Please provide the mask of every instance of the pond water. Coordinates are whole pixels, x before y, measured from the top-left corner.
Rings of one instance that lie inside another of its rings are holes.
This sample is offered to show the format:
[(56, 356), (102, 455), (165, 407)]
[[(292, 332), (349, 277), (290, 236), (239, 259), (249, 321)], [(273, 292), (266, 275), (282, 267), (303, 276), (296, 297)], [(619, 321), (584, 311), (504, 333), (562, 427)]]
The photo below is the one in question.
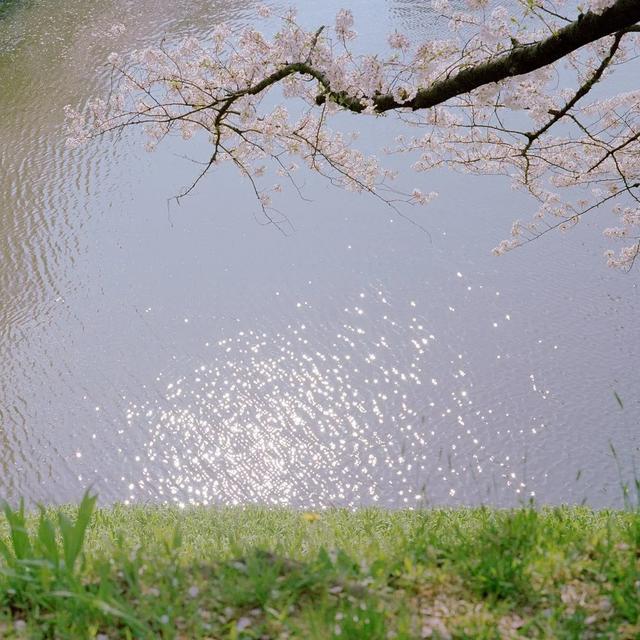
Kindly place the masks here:
[[(286, 504), (313, 507), (332, 505), (515, 504), (523, 500), (620, 505), (621, 477), (629, 479), (639, 446), (638, 364), (640, 353), (637, 272), (626, 275), (607, 270), (601, 257), (605, 211), (567, 235), (549, 236), (498, 259), (489, 252), (508, 233), (512, 219), (526, 216), (532, 206), (502, 181), (445, 173), (402, 176), (407, 186), (440, 191), (440, 198), (428, 209), (408, 213), (426, 232), (368, 198), (340, 192), (307, 175), (304, 200), (287, 192), (278, 204), (291, 223), (287, 235), (262, 224), (247, 186), (230, 171), (212, 173), (180, 207), (166, 204), (194, 175), (195, 165), (183, 156), (204, 157), (207, 148), (173, 142), (148, 155), (135, 134), (70, 152), (64, 148), (63, 105), (77, 105), (107, 89), (106, 55), (192, 34), (203, 37), (221, 20), (240, 27), (254, 20), (255, 4), (249, 0), (100, 0), (21, 0), (0, 5), (0, 495), (54, 503), (75, 500), (89, 484), (106, 501)], [(396, 28), (420, 35), (433, 28), (423, 3), (410, 0), (363, 0), (350, 3), (366, 47), (378, 47), (384, 34)], [(331, 21), (341, 1), (299, 1), (301, 19), (310, 26)], [(398, 123), (353, 116), (344, 125), (361, 130), (364, 140), (384, 139)], [(109, 31), (114, 22), (127, 26), (123, 35)], [(617, 448), (621, 472), (610, 451)]]

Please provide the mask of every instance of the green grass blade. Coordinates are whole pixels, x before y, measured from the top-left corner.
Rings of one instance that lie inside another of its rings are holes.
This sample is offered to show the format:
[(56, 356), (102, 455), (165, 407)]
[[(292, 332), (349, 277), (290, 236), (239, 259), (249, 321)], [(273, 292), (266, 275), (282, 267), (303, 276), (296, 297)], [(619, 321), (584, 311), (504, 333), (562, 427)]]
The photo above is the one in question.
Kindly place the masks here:
[(87, 527), (90, 523), (97, 499), (97, 496), (91, 496), (88, 491), (84, 495), (79, 507), (76, 519), (75, 526), (65, 515), (60, 513), (58, 517), (62, 536), (65, 565), (69, 572), (73, 572), (75, 564), (83, 546)]
[(59, 567), (60, 558), (56, 535), (55, 527), (51, 521), (47, 516), (44, 508), (40, 506), (40, 515), (38, 529), (38, 540), (44, 555), (55, 567)]
[(4, 558), (7, 564), (11, 564), (14, 559), (14, 555), (4, 541), (0, 540), (0, 553)]
[(145, 625), (134, 616), (121, 608), (114, 605), (102, 599), (90, 595), (64, 590), (51, 591), (49, 595), (56, 597), (67, 599), (76, 600), (100, 611), (103, 615), (117, 618), (121, 620), (138, 633), (143, 635), (148, 631)]
[(10, 529), (10, 537), (16, 559), (22, 559), (31, 557), (33, 555), (31, 543), (26, 527), (26, 522), (24, 512), (24, 500), (21, 498), (18, 510), (13, 510), (7, 502), (3, 503), (3, 510)]

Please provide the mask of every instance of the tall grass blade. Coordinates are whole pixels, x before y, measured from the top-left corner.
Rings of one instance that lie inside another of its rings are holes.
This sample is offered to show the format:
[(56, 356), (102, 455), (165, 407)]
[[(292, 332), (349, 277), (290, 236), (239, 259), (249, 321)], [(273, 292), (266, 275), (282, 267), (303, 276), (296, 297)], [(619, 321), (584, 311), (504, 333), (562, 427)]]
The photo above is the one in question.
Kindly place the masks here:
[(38, 541), (45, 556), (57, 569), (60, 564), (60, 557), (59, 550), (56, 538), (56, 533), (54, 525), (47, 516), (44, 508), (40, 506), (40, 515), (38, 529)]
[(76, 519), (75, 525), (71, 523), (70, 519), (62, 513), (58, 514), (59, 524), (62, 536), (63, 550), (65, 565), (69, 572), (73, 572), (75, 564), (83, 546), (87, 527), (90, 523), (92, 514), (97, 500), (97, 496), (91, 496), (88, 491), (84, 495), (79, 507)]
[(26, 522), (24, 512), (24, 500), (21, 498), (18, 510), (13, 510), (9, 504), (5, 502), (3, 505), (3, 509), (10, 531), (10, 537), (14, 555), (16, 559), (21, 560), (33, 556), (31, 542), (26, 527)]

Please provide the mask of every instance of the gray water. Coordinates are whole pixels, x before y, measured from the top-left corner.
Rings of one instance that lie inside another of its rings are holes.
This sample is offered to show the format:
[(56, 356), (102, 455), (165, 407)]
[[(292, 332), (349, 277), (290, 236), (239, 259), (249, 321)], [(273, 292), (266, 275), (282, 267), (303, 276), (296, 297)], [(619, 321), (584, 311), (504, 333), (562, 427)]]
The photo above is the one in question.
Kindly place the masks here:
[[(0, 495), (54, 503), (75, 500), (90, 485), (106, 501), (328, 505), (514, 504), (533, 498), (540, 503), (585, 502), (599, 507), (621, 504), (621, 477), (609, 447), (615, 445), (626, 480), (638, 455), (639, 396), (638, 278), (605, 269), (600, 229), (611, 223), (604, 211), (567, 235), (549, 236), (498, 259), (489, 254), (517, 217), (526, 217), (533, 205), (500, 180), (451, 174), (403, 175), (402, 184), (442, 193), (431, 208), (407, 212), (426, 232), (371, 199), (335, 190), (307, 175), (304, 200), (288, 192), (277, 205), (288, 217), (287, 235), (263, 224), (247, 186), (231, 171), (212, 173), (180, 207), (166, 202), (192, 180), (197, 166), (182, 157), (204, 158), (207, 148), (175, 141), (148, 155), (136, 134), (70, 151), (64, 148), (63, 109), (107, 90), (106, 55), (192, 34), (204, 37), (219, 20), (239, 27), (254, 21), (255, 3), (241, 0), (167, 2), (162, 0), (22, 0), (0, 6)], [(422, 3), (404, 0), (350, 2), (366, 47), (375, 48), (394, 27), (419, 36), (432, 28)], [(353, 116), (343, 121), (369, 139), (383, 139), (400, 126), (388, 118), (376, 120)], [(341, 1), (299, 2), (301, 19), (310, 27), (331, 21)], [(126, 24), (126, 33), (114, 37), (109, 30), (116, 21)]]

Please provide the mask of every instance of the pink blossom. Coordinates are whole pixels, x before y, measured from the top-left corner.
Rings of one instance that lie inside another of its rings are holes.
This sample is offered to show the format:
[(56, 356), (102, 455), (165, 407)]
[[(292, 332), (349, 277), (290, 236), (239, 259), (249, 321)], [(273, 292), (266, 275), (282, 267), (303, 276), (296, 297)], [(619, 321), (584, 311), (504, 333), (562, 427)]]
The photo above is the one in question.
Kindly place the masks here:
[(352, 12), (347, 9), (341, 9), (337, 14), (335, 24), (335, 30), (339, 37), (340, 37), (344, 40), (352, 40), (357, 34), (352, 28), (354, 24), (354, 20)]
[[(211, 168), (228, 162), (246, 179), (266, 214), (282, 187), (269, 180), (275, 173), (289, 185), (300, 167), (313, 170), (345, 190), (367, 193), (392, 205), (430, 203), (437, 194), (416, 189), (403, 195), (387, 188), (396, 175), (377, 157), (357, 149), (357, 135), (344, 131), (345, 120), (334, 117), (346, 108), (377, 116), (376, 96), (387, 95), (405, 124), (404, 132), (386, 152), (411, 155), (411, 165), (418, 173), (444, 167), (472, 174), (507, 176), (511, 185), (532, 197), (531, 219), (515, 222), (508, 237), (493, 250), (498, 256), (550, 231), (572, 229), (582, 218), (603, 210), (614, 214), (604, 233), (608, 241), (622, 246), (605, 254), (609, 266), (629, 270), (640, 252), (640, 209), (637, 202), (640, 179), (640, 89), (613, 93), (607, 83), (616, 70), (640, 55), (640, 36), (626, 33), (616, 48), (613, 35), (578, 49), (556, 64), (484, 86), (420, 112), (404, 108), (422, 90), (447, 77), (499, 57), (565, 26), (558, 12), (529, 11), (527, 2), (495, 7), (486, 0), (467, 0), (452, 7), (447, 0), (432, 0), (433, 9), (445, 17), (440, 37), (417, 43), (396, 31), (387, 37), (392, 52), (357, 55), (351, 51), (356, 34), (353, 15), (347, 8), (337, 12), (334, 29), (308, 30), (298, 23), (294, 11), (285, 12), (272, 36), (249, 27), (236, 36), (226, 24), (216, 25), (207, 41), (188, 37), (169, 50), (154, 46), (133, 52), (125, 59), (113, 52), (107, 59), (115, 69), (116, 82), (108, 97), (93, 99), (81, 109), (65, 107), (69, 147), (74, 148), (94, 138), (133, 125), (144, 129), (147, 149), (152, 150), (169, 135), (206, 137), (212, 146)], [(612, 50), (613, 63), (602, 70), (595, 90), (570, 103), (578, 90), (589, 83)], [(599, 14), (613, 4), (613, 0), (587, 0), (583, 8)], [(265, 99), (276, 85), (281, 89), (276, 102)], [(279, 75), (293, 63), (301, 63), (296, 72)], [(287, 110), (281, 100), (295, 99), (295, 108)], [(272, 15), (268, 6), (257, 9), (261, 17)], [(560, 65), (565, 88), (557, 89)], [(537, 4), (553, 9), (557, 5), (541, 0)], [(277, 75), (279, 82), (264, 82)]]
[(410, 48), (411, 44), (409, 40), (405, 35), (401, 34), (396, 31), (388, 36), (388, 41), (390, 46), (395, 49), (406, 50)]

